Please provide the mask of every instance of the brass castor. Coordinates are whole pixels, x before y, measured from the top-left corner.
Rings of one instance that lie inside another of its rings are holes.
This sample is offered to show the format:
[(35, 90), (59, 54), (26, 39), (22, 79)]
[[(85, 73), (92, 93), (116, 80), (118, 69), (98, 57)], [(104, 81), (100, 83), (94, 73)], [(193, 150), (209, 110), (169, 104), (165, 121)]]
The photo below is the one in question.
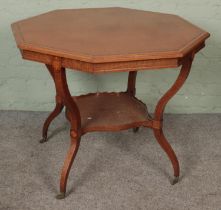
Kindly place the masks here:
[(63, 192), (59, 194), (56, 196), (56, 199), (64, 199), (65, 197), (65, 193)]
[(47, 136), (44, 137), (38, 142), (42, 143), (46, 142), (48, 140)]
[(139, 131), (139, 127), (135, 127), (137, 128), (133, 128), (133, 132), (135, 133)]
[(171, 185), (175, 185), (179, 180), (179, 179), (180, 178), (175, 176), (173, 180), (171, 181)]

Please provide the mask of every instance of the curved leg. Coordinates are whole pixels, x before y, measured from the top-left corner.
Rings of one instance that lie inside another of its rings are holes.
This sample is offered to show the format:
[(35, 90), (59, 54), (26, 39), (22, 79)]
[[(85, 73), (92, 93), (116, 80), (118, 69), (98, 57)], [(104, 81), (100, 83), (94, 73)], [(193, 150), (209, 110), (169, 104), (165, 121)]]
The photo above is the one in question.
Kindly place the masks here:
[(174, 184), (178, 182), (179, 174), (180, 170), (179, 167), (179, 163), (177, 159), (176, 155), (172, 148), (168, 142), (165, 137), (162, 129), (154, 129), (154, 133), (155, 137), (160, 145), (166, 153), (171, 161), (173, 166), (174, 172), (174, 181), (173, 179), (172, 184)]
[(165, 107), (168, 102), (177, 92), (182, 86), (184, 83), (189, 74), (191, 67), (192, 62), (192, 58), (191, 57), (187, 57), (184, 62), (180, 71), (179, 75), (177, 79), (173, 85), (164, 95), (159, 101), (156, 107), (154, 117), (154, 121), (160, 126), (153, 128), (154, 134), (158, 142), (163, 149), (166, 153), (172, 163), (172, 164), (174, 171), (174, 180), (172, 181), (172, 185), (178, 182), (178, 180), (180, 172), (179, 163), (177, 159), (176, 155), (163, 133), (162, 126), (163, 128), (163, 115)]
[[(60, 98), (57, 88), (56, 89), (56, 105), (54, 109), (47, 118), (44, 123), (42, 131), (42, 139), (38, 142), (43, 143), (47, 141), (47, 135), (48, 129), (50, 125), (50, 124), (52, 121), (53, 120), (61, 113), (64, 106), (63, 105)], [(47, 65), (46, 66), (54, 81), (54, 71), (52, 67), (53, 66)]]
[(55, 119), (62, 111), (63, 107), (64, 107), (62, 103), (56, 103), (56, 105), (54, 109), (50, 114), (46, 120), (45, 121), (43, 126), (42, 135), (42, 140), (41, 138), (40, 143), (43, 143), (47, 141), (47, 134), (49, 126), (53, 119)]
[(71, 147), (70, 147), (68, 152), (62, 169), (60, 181), (60, 195), (59, 193), (56, 197), (57, 199), (61, 199), (65, 198), (66, 189), (67, 181), (69, 174), (70, 170), (76, 155), (80, 144), (80, 139), (74, 138), (72, 138)]
[(73, 162), (78, 150), (80, 142), (81, 132), (81, 122), (80, 113), (78, 108), (76, 104), (72, 98), (69, 91), (66, 79), (65, 70), (65, 69), (61, 67), (61, 59), (56, 57), (55, 57), (52, 63), (52, 65), (54, 72), (54, 79), (57, 91), (62, 100), (63, 103), (66, 107), (70, 113), (69, 120), (70, 120), (71, 128), (70, 133), (71, 141), (71, 145), (65, 160), (61, 175), (60, 182), (60, 194), (56, 198), (61, 199), (65, 197), (67, 181), (70, 170)]
[[(136, 91), (136, 81), (137, 71), (130, 71), (128, 77), (127, 92), (128, 94), (134, 97), (135, 97)], [(135, 127), (134, 129), (133, 127), (133, 132), (135, 133), (139, 131), (139, 127)]]

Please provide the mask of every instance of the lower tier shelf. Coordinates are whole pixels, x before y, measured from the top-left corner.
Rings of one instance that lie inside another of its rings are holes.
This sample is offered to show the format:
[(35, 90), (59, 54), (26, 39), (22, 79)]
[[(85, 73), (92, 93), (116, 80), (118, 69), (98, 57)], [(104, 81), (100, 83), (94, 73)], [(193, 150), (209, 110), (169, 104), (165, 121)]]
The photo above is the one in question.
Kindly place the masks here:
[[(146, 105), (141, 101), (125, 92), (115, 93), (108, 93), (93, 93), (85, 95), (77, 96), (73, 97), (73, 99), (77, 105), (79, 109), (81, 117), (81, 122), (82, 134), (93, 131), (114, 131), (127, 129), (141, 126), (146, 123), (151, 122)], [(70, 114), (67, 110), (67, 116), (68, 120)]]

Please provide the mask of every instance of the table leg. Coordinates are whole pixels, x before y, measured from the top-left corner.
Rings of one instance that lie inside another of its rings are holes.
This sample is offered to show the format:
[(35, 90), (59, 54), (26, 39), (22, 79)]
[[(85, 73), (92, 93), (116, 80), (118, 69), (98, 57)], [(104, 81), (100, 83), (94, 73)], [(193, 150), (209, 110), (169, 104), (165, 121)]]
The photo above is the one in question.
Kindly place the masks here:
[(65, 198), (66, 188), (68, 176), (72, 165), (78, 150), (80, 143), (80, 139), (79, 139), (72, 137), (71, 138), (71, 145), (67, 154), (62, 170), (60, 181), (60, 195), (59, 193), (56, 197), (57, 199), (61, 199)]
[(129, 94), (132, 96), (135, 96), (136, 92), (136, 81), (137, 71), (130, 71), (128, 77), (127, 92)]
[[(137, 71), (130, 71), (128, 77), (127, 92), (129, 95), (134, 96), (135, 96), (136, 92), (136, 81)], [(135, 133), (139, 131), (139, 127), (135, 127), (137, 128), (133, 128), (133, 132)]]
[(54, 74), (54, 80), (57, 92), (61, 98), (62, 103), (70, 113), (69, 120), (70, 120), (71, 128), (70, 130), (71, 144), (63, 166), (60, 181), (60, 194), (56, 198), (61, 199), (65, 197), (67, 181), (69, 173), (80, 144), (81, 130), (81, 119), (79, 110), (76, 104), (72, 98), (69, 91), (66, 79), (65, 69), (61, 67), (61, 59), (56, 57), (52, 62), (52, 66)]
[[(44, 143), (45, 142), (48, 140), (47, 135), (48, 129), (50, 125), (51, 122), (61, 113), (64, 106), (63, 105), (61, 101), (61, 97), (60, 97), (58, 92), (56, 88), (56, 97), (55, 99), (56, 105), (54, 109), (47, 118), (44, 123), (42, 131), (42, 140), (41, 138), (40, 143)], [(52, 66), (48, 65), (46, 65), (47, 68), (53, 79), (54, 81), (54, 74)]]
[(175, 153), (164, 135), (162, 127), (163, 127), (163, 115), (165, 107), (168, 102), (177, 92), (182, 86), (184, 83), (189, 74), (191, 67), (192, 62), (192, 58), (191, 57), (187, 57), (183, 64), (177, 79), (170, 89), (164, 94), (157, 104), (154, 115), (154, 121), (160, 122), (158, 123), (161, 125), (157, 128), (153, 128), (154, 134), (158, 142), (162, 148), (166, 153), (172, 163), (172, 164), (174, 171), (174, 178), (171, 184), (174, 184), (178, 182), (178, 180), (180, 172), (179, 163), (178, 161)]

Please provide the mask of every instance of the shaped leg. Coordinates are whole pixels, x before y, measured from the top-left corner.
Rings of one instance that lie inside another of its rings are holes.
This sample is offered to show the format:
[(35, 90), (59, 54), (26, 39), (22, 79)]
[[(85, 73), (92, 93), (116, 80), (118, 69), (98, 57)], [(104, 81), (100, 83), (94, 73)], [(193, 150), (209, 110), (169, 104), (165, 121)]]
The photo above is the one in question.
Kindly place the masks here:
[(129, 94), (132, 96), (135, 96), (136, 92), (136, 81), (137, 71), (130, 71), (128, 77), (127, 92)]
[[(63, 105), (61, 101), (61, 99), (58, 92), (57, 87), (56, 90), (56, 105), (54, 109), (50, 114), (46, 120), (45, 120), (42, 131), (42, 139), (38, 142), (43, 143), (47, 141), (47, 135), (48, 129), (50, 125), (51, 122), (61, 113), (64, 106)], [(53, 79), (54, 80), (55, 80), (54, 77), (54, 71), (52, 66), (50, 65), (46, 65), (47, 68), (50, 74)]]
[[(134, 97), (135, 97), (136, 91), (136, 81), (137, 71), (130, 71), (128, 77), (127, 92), (128, 94)], [(139, 131), (139, 127), (135, 127), (134, 129), (133, 127), (133, 132), (135, 133)]]
[(42, 140), (41, 138), (40, 143), (43, 143), (47, 141), (47, 135), (48, 129), (50, 125), (50, 124), (54, 118), (55, 119), (62, 111), (63, 107), (64, 107), (62, 103), (56, 103), (56, 105), (54, 109), (50, 114), (44, 123), (42, 133)]
[(80, 144), (80, 139), (74, 138), (72, 138), (71, 146), (70, 147), (68, 152), (62, 169), (60, 181), (60, 195), (59, 193), (56, 197), (57, 199), (61, 199), (65, 198), (67, 182), (70, 170), (76, 155)]
[(179, 163), (177, 159), (176, 155), (172, 148), (165, 137), (162, 129), (154, 129), (154, 133), (155, 137), (160, 145), (166, 153), (167, 154), (169, 158), (172, 163), (172, 164), (174, 171), (174, 179), (171, 184), (173, 185), (174, 184), (178, 182), (179, 175), (180, 171), (179, 167)]
[(192, 61), (192, 57), (187, 57), (184, 61), (181, 69), (177, 79), (170, 89), (169, 89), (159, 101), (156, 107), (154, 116), (154, 120), (158, 126), (157, 126), (153, 128), (154, 134), (158, 142), (164, 151), (165, 151), (171, 162), (174, 170), (174, 179), (171, 184), (174, 184), (178, 182), (179, 174), (180, 172), (179, 163), (175, 154), (175, 153), (165, 137), (162, 129), (163, 125), (163, 115), (165, 107), (168, 102), (177, 92), (182, 86), (187, 78), (189, 74), (191, 67)]
[(56, 197), (59, 199), (65, 198), (66, 188), (69, 173), (73, 162), (78, 150), (80, 144), (81, 132), (81, 119), (79, 110), (76, 104), (72, 98), (69, 91), (66, 79), (65, 69), (61, 67), (61, 58), (55, 57), (52, 63), (53, 72), (56, 89), (58, 94), (61, 98), (61, 100), (66, 108), (67, 108), (70, 114), (68, 119), (69, 119), (71, 127), (70, 133), (71, 139), (71, 145), (70, 147), (63, 166), (60, 181), (60, 194)]

